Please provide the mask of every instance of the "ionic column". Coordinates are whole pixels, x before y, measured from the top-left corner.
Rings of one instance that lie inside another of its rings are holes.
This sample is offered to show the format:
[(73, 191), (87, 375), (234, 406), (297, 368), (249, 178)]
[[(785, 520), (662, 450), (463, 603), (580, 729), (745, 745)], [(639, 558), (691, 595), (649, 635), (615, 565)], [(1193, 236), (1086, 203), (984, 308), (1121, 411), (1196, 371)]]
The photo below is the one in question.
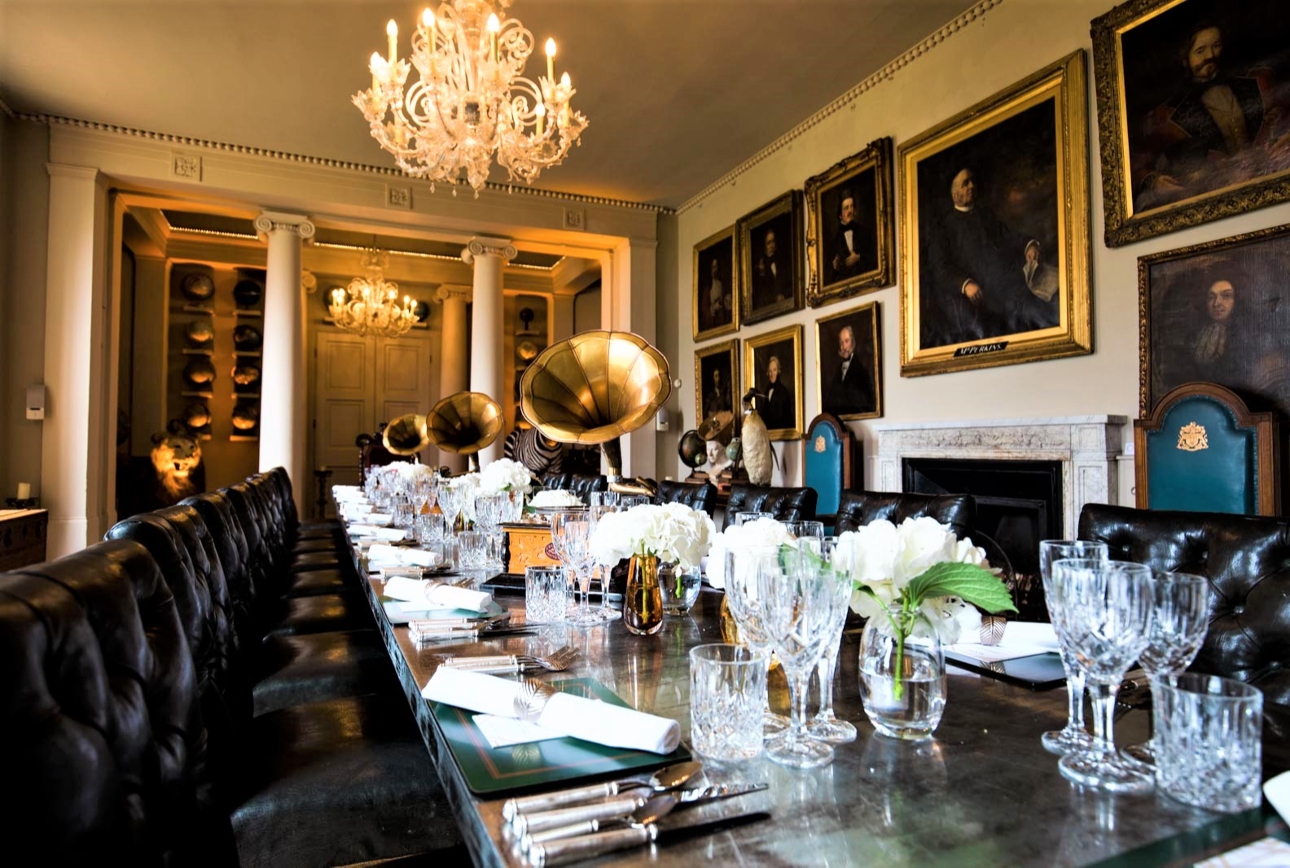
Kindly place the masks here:
[[(508, 239), (476, 238), (462, 252), (463, 261), (473, 266), (473, 301), (471, 334), (470, 389), (490, 396), (500, 404), (510, 399), (510, 386), (504, 381), (503, 334), (503, 270), (506, 263), (518, 254)], [(503, 443), (501, 437), (479, 454), (481, 466), (502, 457)]]
[[(470, 388), (470, 361), (467, 350), (469, 344), (467, 306), (471, 302), (473, 293), (471, 286), (444, 284), (437, 287), (434, 298), (443, 305), (440, 359), (440, 399)], [(449, 452), (440, 452), (439, 463), (449, 467), (454, 473), (465, 470), (467, 462), (465, 457)]]
[(259, 461), (261, 471), (283, 466), (289, 474), (297, 511), (304, 516), (311, 480), (306, 465), (307, 439), (307, 396), (305, 342), (304, 293), (301, 264), (303, 240), (314, 236), (315, 226), (305, 216), (266, 211), (256, 218), (255, 227), (268, 241), (264, 313)]
[(105, 446), (109, 431), (114, 431), (116, 408), (110, 404), (108, 382), (115, 382), (115, 370), (105, 371), (112, 359), (105, 351), (109, 327), (106, 242), (108, 233), (107, 195), (97, 169), (49, 163), (47, 167), (50, 176), (45, 311), (44, 382), (47, 389), (46, 415), (43, 421), (39, 497), (49, 512), (46, 553), (49, 560), (79, 550), (102, 537), (110, 516), (108, 468), (114, 454)]

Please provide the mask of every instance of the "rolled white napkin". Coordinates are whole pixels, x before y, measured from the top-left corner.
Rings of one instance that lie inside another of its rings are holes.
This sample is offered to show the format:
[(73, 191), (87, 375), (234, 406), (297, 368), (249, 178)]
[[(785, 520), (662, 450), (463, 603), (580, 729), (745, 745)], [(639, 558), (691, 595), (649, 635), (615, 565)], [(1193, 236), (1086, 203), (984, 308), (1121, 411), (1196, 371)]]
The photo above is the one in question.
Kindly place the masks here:
[[(680, 727), (676, 721), (599, 701), (559, 693), (549, 699), (536, 723), (564, 735), (603, 745), (667, 754), (675, 750), (680, 743)], [(513, 718), (517, 716), (514, 699), (522, 692), (518, 682), (480, 673), (440, 666), (422, 691), (426, 699), (488, 714)]]
[(359, 486), (339, 485), (334, 485), (332, 489), (333, 496), (336, 501), (348, 501), (366, 499), (363, 489)]
[(428, 567), (434, 567), (438, 565), (440, 558), (438, 553), (421, 549), (385, 545), (376, 543), (369, 548), (367, 554), (370, 564), (381, 564), (390, 563), (401, 565)]
[(408, 529), (400, 528), (394, 528), (365, 524), (358, 524), (349, 526), (349, 533), (354, 536), (363, 537), (369, 537), (380, 540), (402, 540), (408, 537)]
[(371, 512), (355, 514), (349, 521), (350, 524), (359, 524), (375, 526), (388, 526), (392, 521), (394, 517), (390, 514)]
[(441, 583), (400, 576), (390, 578), (385, 584), (384, 595), (397, 600), (429, 603), (436, 607), (465, 609), (480, 612), (484, 612), (492, 601), (492, 595), (486, 592), (474, 591)]

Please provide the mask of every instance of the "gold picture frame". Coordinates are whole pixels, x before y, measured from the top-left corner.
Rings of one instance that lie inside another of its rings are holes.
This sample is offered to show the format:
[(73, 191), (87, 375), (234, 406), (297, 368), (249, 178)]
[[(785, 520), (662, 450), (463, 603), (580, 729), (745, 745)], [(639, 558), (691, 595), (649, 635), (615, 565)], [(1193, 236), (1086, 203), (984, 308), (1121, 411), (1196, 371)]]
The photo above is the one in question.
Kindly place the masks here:
[(737, 331), (739, 326), (739, 300), (735, 229), (733, 225), (707, 237), (693, 247), (692, 315), (693, 337), (696, 342), (710, 339)]
[[(766, 396), (756, 401), (755, 405), (768, 429), (770, 440), (798, 440), (803, 427), (803, 391), (804, 379), (802, 357), (803, 326), (799, 324), (744, 339), (744, 378), (745, 390), (754, 388)], [(777, 380), (780, 384), (775, 391), (768, 393), (770, 360), (773, 356), (779, 367)]]
[[(817, 405), (822, 413), (829, 413), (845, 421), (878, 418), (883, 416), (881, 352), (881, 305), (875, 301), (816, 320), (816, 381)], [(851, 329), (850, 358), (843, 373), (843, 330)]]
[[(739, 339), (734, 339), (701, 348), (695, 350), (695, 397), (696, 407), (695, 424), (696, 428), (722, 412), (729, 412), (732, 431), (738, 427), (737, 421), (741, 415), (741, 400), (739, 358)], [(724, 383), (713, 382), (713, 371), (721, 372)], [(724, 428), (724, 420), (719, 427)]]
[(900, 198), (901, 376), (916, 376), (1031, 362), (1092, 352), (1092, 326), (1090, 300), (1087, 126), (1085, 54), (1081, 49), (899, 146)]
[[(1269, 2), (1235, 4), (1216, 0), (1131, 0), (1095, 19), (1091, 24), (1107, 247), (1116, 247), (1290, 200), (1290, 140), (1264, 97), (1264, 72), (1272, 73), (1270, 59), (1283, 52), (1290, 30), (1283, 8)], [(1220, 82), (1239, 114), (1243, 136), (1226, 135), (1211, 120), (1195, 82), (1206, 74)], [(1196, 48), (1196, 70), (1183, 66)], [(1217, 39), (1217, 54), (1210, 54), (1205, 45)], [(1267, 81), (1268, 91), (1283, 82)]]
[(806, 181), (804, 195), (807, 219), (807, 259), (808, 269), (807, 302), (810, 307), (819, 307), (891, 285), (895, 274), (895, 217), (893, 203), (893, 140), (886, 137), (870, 143), (865, 149)]
[[(736, 221), (737, 254), (739, 263), (739, 283), (741, 295), (740, 320), (745, 325), (770, 319), (803, 308), (804, 267), (802, 197), (801, 191), (793, 190), (785, 193)], [(774, 238), (773, 250), (770, 237), (773, 232)]]

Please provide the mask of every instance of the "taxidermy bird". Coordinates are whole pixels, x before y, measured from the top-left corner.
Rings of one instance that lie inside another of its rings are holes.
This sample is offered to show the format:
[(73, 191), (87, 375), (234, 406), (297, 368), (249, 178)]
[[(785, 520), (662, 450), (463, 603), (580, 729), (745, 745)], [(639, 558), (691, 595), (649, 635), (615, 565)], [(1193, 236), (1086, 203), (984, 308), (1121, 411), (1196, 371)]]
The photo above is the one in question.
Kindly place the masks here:
[(743, 398), (744, 412), (741, 439), (744, 465), (751, 483), (755, 485), (768, 485), (771, 479), (775, 456), (771, 446), (766, 425), (755, 408), (754, 399), (759, 398), (765, 399), (765, 395), (755, 390), (749, 390)]

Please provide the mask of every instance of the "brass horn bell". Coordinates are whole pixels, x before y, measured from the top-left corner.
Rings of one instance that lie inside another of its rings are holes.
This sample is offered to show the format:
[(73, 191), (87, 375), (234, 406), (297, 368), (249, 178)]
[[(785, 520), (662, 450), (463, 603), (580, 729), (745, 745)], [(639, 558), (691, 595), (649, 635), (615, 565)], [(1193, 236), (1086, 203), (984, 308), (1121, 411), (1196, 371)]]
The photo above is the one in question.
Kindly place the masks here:
[(426, 418), (431, 440), (439, 450), (468, 455), (471, 471), (479, 469), (478, 452), (495, 441), (501, 432), (503, 421), (502, 409), (498, 403), (485, 394), (479, 392), (461, 391), (448, 396), (437, 403)]
[(415, 455), (432, 444), (427, 425), (427, 417), (414, 413), (410, 413), (398, 417), (387, 425), (382, 436), (383, 446), (393, 454), (403, 456)]
[[(621, 449), (618, 437), (648, 424), (671, 393), (668, 362), (661, 352), (639, 336), (631, 333), (596, 330), (584, 332), (546, 348), (526, 370), (521, 382), (521, 408), (525, 415), (545, 436), (560, 443), (601, 444), (608, 464), (611, 484), (621, 487)], [(644, 480), (635, 480), (635, 486), (644, 485)]]

